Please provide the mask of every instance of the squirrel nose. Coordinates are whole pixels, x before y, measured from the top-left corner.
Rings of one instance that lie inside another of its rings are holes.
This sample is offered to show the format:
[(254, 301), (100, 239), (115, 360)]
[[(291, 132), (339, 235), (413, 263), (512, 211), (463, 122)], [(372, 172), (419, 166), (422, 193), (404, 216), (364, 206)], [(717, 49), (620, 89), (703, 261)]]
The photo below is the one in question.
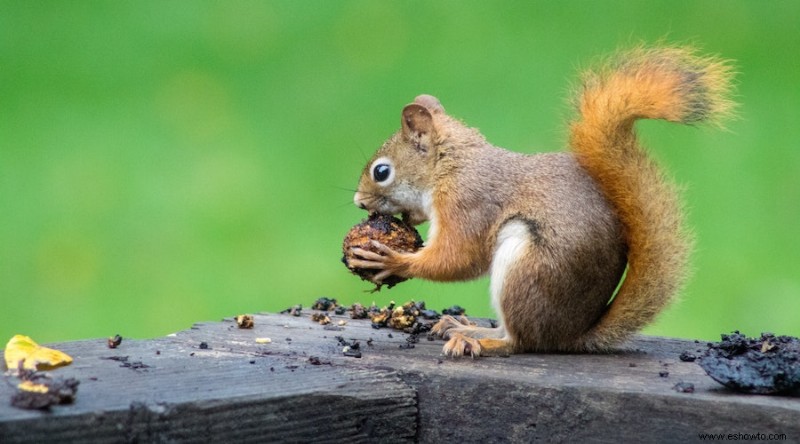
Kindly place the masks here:
[(366, 209), (366, 205), (364, 202), (363, 196), (360, 192), (356, 192), (354, 196), (354, 201), (355, 205), (361, 209)]

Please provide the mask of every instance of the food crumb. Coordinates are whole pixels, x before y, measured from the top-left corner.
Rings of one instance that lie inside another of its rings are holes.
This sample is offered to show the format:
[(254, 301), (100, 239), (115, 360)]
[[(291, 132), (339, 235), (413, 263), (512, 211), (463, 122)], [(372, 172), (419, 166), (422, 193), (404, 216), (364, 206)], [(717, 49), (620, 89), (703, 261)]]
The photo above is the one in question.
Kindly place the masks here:
[(312, 314), (311, 319), (312, 321), (317, 322), (321, 325), (326, 325), (330, 323), (331, 321), (329, 317), (325, 314), (320, 312), (321, 313), (316, 313)]
[(256, 343), (261, 344), (268, 344), (272, 342), (273, 341), (269, 338), (263, 337), (261, 338), (256, 338), (255, 341)]
[(342, 352), (344, 356), (348, 357), (361, 358), (362, 356), (360, 349), (360, 343), (355, 339), (350, 342), (346, 340), (341, 336), (336, 336), (335, 338), (338, 342), (340, 346), (343, 346)]
[(302, 312), (302, 305), (298, 304), (284, 310), (279, 313), (284, 314), (288, 314), (292, 316), (298, 317), (301, 316)]
[(108, 338), (107, 342), (108, 348), (114, 349), (118, 347), (121, 343), (123, 339), (118, 333), (117, 335)]
[(234, 318), (237, 324), (238, 328), (243, 329), (252, 329), (254, 326), (254, 317), (251, 315), (244, 314), (246, 315), (239, 315)]

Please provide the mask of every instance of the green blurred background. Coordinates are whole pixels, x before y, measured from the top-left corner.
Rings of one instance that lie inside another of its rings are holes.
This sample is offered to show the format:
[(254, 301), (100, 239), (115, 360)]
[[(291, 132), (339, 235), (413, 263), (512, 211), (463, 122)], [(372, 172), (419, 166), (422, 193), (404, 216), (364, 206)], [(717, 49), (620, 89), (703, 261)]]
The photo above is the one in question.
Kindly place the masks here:
[(345, 303), (421, 299), (437, 310), (456, 303), (467, 307), (469, 315), (491, 316), (487, 280), (442, 285), (415, 279), (378, 294), (365, 293), (371, 286), (348, 273), (339, 261), (342, 236), (366, 214), (352, 205), (352, 193), (365, 160), (398, 126), (401, 107), (422, 92), (437, 95), (450, 113), (481, 129), (494, 144), (525, 152), (561, 150), (565, 144), (569, 89), (579, 70), (600, 55), (643, 41), (689, 42), (737, 62), (740, 119), (729, 124), (729, 132), (646, 121), (638, 128), (653, 154), (686, 190), (691, 222), (699, 238), (693, 277), (681, 298), (647, 333), (712, 340), (723, 332), (800, 334), (800, 47), (800, 1), (527, 1), (523, 2), (327, 1), (260, 1), (0, 2), (0, 346), (14, 333), (24, 333), (44, 342), (108, 336), (153, 337), (188, 328), (194, 321), (213, 320), (245, 312), (273, 311), (328, 295)]

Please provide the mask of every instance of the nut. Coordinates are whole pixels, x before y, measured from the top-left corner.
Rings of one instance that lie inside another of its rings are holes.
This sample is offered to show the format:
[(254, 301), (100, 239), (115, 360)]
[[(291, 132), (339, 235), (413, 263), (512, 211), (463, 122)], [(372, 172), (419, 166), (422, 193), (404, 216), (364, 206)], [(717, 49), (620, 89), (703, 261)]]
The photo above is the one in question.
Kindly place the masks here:
[[(349, 263), (352, 258), (359, 258), (351, 252), (354, 247), (380, 253), (372, 244), (373, 239), (399, 252), (414, 252), (420, 249), (423, 244), (422, 238), (415, 228), (399, 219), (389, 215), (374, 213), (350, 230), (343, 241), (343, 256), (342, 261), (351, 272), (359, 276), (364, 280), (370, 281), (380, 270), (351, 267)], [(408, 279), (396, 276), (390, 276), (377, 286), (375, 290), (379, 290), (383, 284), (389, 288)]]

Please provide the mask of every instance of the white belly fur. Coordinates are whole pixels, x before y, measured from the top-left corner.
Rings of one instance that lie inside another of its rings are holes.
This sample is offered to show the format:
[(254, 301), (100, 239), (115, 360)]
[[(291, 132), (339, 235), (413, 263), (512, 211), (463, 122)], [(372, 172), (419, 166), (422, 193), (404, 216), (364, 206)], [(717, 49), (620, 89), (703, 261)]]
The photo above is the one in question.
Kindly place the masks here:
[(504, 286), (508, 271), (526, 250), (530, 241), (530, 234), (525, 223), (518, 221), (512, 221), (503, 226), (498, 235), (495, 251), (491, 265), (490, 276), (490, 288), (492, 305), (502, 323), (503, 317), (501, 302)]

